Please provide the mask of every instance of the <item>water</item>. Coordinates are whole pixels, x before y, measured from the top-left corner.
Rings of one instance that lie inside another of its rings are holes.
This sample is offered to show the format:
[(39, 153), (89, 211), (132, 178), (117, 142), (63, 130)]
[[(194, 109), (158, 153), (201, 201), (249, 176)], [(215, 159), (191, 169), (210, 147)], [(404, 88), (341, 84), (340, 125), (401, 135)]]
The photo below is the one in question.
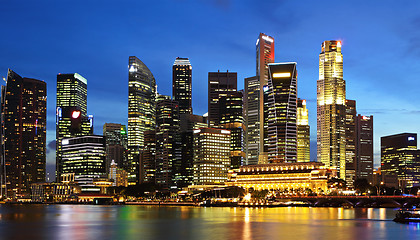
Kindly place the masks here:
[(196, 239), (204, 240), (241, 239), (247, 240), (254, 239), (313, 239), (338, 240), (355, 239), (359, 240), (368, 239), (420, 239), (420, 224), (399, 224), (392, 221), (396, 212), (392, 209), (378, 209), (308, 208), (300, 207), (278, 208), (215, 208), (181, 207), (131, 206), (102, 206), (80, 205), (0, 205), (0, 239), (69, 239), (73, 240), (84, 239)]

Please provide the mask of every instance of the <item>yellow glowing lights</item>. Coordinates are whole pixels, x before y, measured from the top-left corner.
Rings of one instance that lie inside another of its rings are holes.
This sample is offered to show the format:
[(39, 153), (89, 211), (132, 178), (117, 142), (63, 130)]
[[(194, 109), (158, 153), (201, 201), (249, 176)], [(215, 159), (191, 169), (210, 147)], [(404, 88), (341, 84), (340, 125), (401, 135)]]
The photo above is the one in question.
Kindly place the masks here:
[(341, 41), (337, 41), (337, 47), (341, 47), (342, 46)]
[(273, 78), (284, 78), (291, 77), (291, 73), (289, 72), (285, 72), (283, 73), (273, 73)]

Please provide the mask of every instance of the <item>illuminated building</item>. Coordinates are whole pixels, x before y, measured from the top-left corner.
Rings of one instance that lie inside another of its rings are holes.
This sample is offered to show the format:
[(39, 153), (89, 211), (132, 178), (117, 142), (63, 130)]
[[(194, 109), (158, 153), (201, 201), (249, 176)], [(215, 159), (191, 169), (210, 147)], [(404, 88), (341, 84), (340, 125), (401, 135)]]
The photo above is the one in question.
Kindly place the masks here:
[(268, 64), (270, 76), (268, 82), (268, 92), (267, 103), (268, 107), (267, 140), (268, 161), (271, 163), (290, 162), (297, 162), (297, 127), (296, 123), (297, 113), (297, 78), (296, 63), (271, 63), (273, 64)]
[(140, 164), (139, 175), (140, 183), (155, 183), (156, 161), (155, 163), (156, 149), (156, 130), (150, 130), (145, 132), (144, 133), (144, 146), (141, 151), (140, 154)]
[(104, 136), (90, 135), (88, 136), (83, 136), (68, 138), (64, 138), (62, 141), (62, 174), (74, 174), (75, 182), (82, 187), (82, 191), (99, 191), (99, 188), (96, 188), (92, 181), (96, 178), (100, 178), (106, 175), (105, 140)]
[(56, 178), (58, 183), (63, 173), (62, 152), (62, 142), (63, 138), (67, 138), (79, 136), (89, 135), (93, 133), (93, 116), (87, 116), (87, 80), (77, 73), (70, 74), (57, 74), (57, 90), (56, 113)]
[(420, 186), (420, 150), (417, 149), (417, 134), (413, 133), (402, 133), (399, 134), (381, 137), (381, 171), (384, 184), (388, 187), (405, 188), (407, 187)]
[(2, 126), (1, 130), (2, 140), (2, 147), (1, 151), (3, 155), (1, 165), (1, 196), (8, 198), (18, 198), (22, 196), (28, 197), (30, 192), (31, 184), (45, 181), (46, 147), (46, 84), (44, 81), (28, 78), (23, 78), (9, 69), (8, 72), (6, 86), (2, 86), (1, 91), (1, 112)]
[[(256, 74), (258, 78), (260, 86), (259, 89), (265, 89), (268, 85), (269, 76), (268, 63), (274, 63), (274, 38), (263, 33), (260, 33), (256, 43)], [(267, 135), (266, 129), (268, 112), (267, 106), (264, 100), (265, 98), (265, 91), (259, 91), (259, 125), (260, 135), (259, 146), (259, 163), (267, 163), (268, 159), (267, 153), (267, 149), (268, 145), (265, 144), (265, 142)]]
[(181, 153), (179, 106), (177, 101), (171, 100), (171, 96), (159, 95), (157, 103), (157, 108), (156, 121), (157, 125), (156, 130), (156, 149), (155, 162), (156, 166), (155, 179), (156, 184), (167, 190), (174, 186), (176, 187), (176, 183), (181, 175), (181, 162), (182, 158)]
[(237, 168), (243, 164), (244, 159), (245, 155), (243, 143), (244, 143), (244, 132), (246, 129), (244, 124), (243, 111), (243, 92), (234, 92), (222, 97), (219, 99), (221, 109), (220, 110), (221, 119), (220, 120), (220, 127), (224, 129), (230, 130), (231, 134), (231, 142), (230, 146), (231, 150), (231, 157), (230, 155), (231, 163), (231, 168)]
[(221, 117), (221, 113), (220, 102), (221, 97), (225, 97), (232, 93), (237, 91), (237, 72), (223, 72), (217, 71), (219, 72), (209, 72), (208, 75), (208, 119), (210, 127), (219, 127)]
[(313, 192), (319, 193), (328, 191), (328, 181), (331, 177), (335, 177), (335, 172), (329, 169), (324, 167), (324, 164), (316, 162), (304, 162), (300, 163), (280, 163), (264, 164), (243, 166), (238, 169), (232, 170), (229, 171), (229, 179), (225, 184), (229, 186), (235, 186), (247, 189), (261, 190), (298, 191), (309, 189)]
[(127, 158), (127, 135), (126, 126), (124, 125), (113, 123), (105, 123), (103, 126), (103, 135), (106, 140), (106, 164), (107, 168), (109, 167), (112, 161), (113, 161), (119, 166), (127, 170), (128, 169)]
[(177, 57), (173, 65), (173, 72), (172, 93), (173, 99), (179, 103), (179, 110), (180, 114), (186, 114), (184, 113), (192, 114), (192, 67), (190, 63), (188, 58), (183, 58)]
[(298, 99), (297, 104), (297, 162), (309, 162), (310, 160), (310, 128), (308, 122), (308, 110), (306, 107), (306, 100), (304, 100)]
[(341, 42), (333, 40), (331, 41), (324, 41), (322, 45), (322, 50), (319, 56), (319, 79), (317, 82), (317, 161), (324, 163), (326, 167), (335, 167), (338, 171), (340, 179), (345, 179), (346, 157), (346, 137), (345, 130), (346, 108), (345, 101), (346, 97), (345, 84), (343, 77), (343, 57), (341, 53)]
[(345, 179), (347, 188), (353, 188), (353, 183), (356, 178), (357, 161), (356, 156), (357, 143), (356, 110), (356, 100), (346, 100), (346, 114), (345, 125), (346, 147), (346, 158)]
[(129, 184), (135, 184), (139, 182), (139, 161), (140, 151), (144, 146), (144, 132), (150, 130), (154, 130), (156, 122), (156, 83), (152, 73), (151, 72), (144, 63), (134, 56), (130, 56), (128, 69), (129, 73), (129, 86), (128, 117), (128, 151), (129, 173)]
[(194, 168), (193, 169), (194, 149), (193, 132), (195, 129), (206, 128), (208, 124), (207, 121), (207, 117), (202, 116), (198, 115), (188, 114), (181, 114), (180, 117), (181, 141), (182, 144), (181, 149), (182, 154), (181, 169), (181, 174), (179, 179), (177, 182), (178, 187), (185, 187), (193, 184)]
[(194, 185), (216, 185), (221, 184), (227, 180), (227, 176), (230, 165), (230, 130), (211, 128), (202, 128), (194, 130), (194, 166), (193, 164), (194, 172)]
[(373, 165), (374, 161), (373, 156), (373, 116), (363, 116), (359, 114), (356, 119), (356, 130), (357, 134), (356, 149), (356, 178), (364, 178), (368, 180), (368, 182), (373, 182), (373, 170), (374, 172)]
[(256, 75), (255, 77), (245, 78), (245, 85), (244, 92), (245, 90), (244, 101), (244, 110), (246, 130), (245, 141), (246, 165), (251, 165), (258, 164), (259, 148), (260, 137), (259, 108), (260, 105), (259, 100), (259, 92), (260, 86), (259, 79)]
[(128, 185), (127, 172), (123, 169), (118, 167), (117, 163), (116, 163), (112, 160), (111, 164), (110, 165), (109, 175), (108, 178), (112, 180), (113, 180), (112, 186), (116, 186), (117, 187), (122, 186), (127, 187)]

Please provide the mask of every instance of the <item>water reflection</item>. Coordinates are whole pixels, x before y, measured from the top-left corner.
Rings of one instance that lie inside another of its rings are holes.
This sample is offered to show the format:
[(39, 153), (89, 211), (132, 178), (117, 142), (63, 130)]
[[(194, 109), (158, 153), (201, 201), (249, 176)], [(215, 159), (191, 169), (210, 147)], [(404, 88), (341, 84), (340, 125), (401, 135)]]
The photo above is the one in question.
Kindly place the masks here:
[(130, 206), (99, 206), (77, 205), (0, 205), (0, 238), (9, 239), (137, 239), (239, 239), (247, 240), (254, 239), (371, 239), (420, 239), (420, 224), (398, 224), (391, 221), (395, 213), (393, 209), (379, 209), (305, 208), (292, 207), (286, 208), (214, 208), (180, 207)]

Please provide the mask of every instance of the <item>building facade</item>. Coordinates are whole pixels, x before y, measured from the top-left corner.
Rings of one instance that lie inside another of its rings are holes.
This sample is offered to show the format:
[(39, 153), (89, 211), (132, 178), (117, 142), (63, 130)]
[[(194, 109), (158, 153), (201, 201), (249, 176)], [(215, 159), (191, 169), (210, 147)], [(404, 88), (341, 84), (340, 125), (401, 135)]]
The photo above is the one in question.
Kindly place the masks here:
[(260, 88), (259, 77), (255, 76), (256, 77), (245, 78), (244, 99), (244, 113), (246, 130), (245, 139), (245, 145), (246, 165), (251, 165), (258, 164), (259, 149), (260, 137), (259, 108), (260, 105), (259, 100), (259, 94)]
[(341, 41), (332, 40), (323, 42), (321, 52), (319, 56), (319, 79), (317, 82), (317, 161), (324, 163), (326, 167), (335, 167), (338, 171), (339, 177), (345, 181), (346, 157), (346, 141), (345, 130), (346, 108), (345, 102), (346, 98), (345, 81), (343, 78), (343, 57), (341, 51)]
[(183, 58), (177, 57), (173, 65), (173, 72), (172, 93), (173, 99), (179, 103), (179, 110), (180, 114), (186, 114), (184, 113), (193, 114), (192, 107), (192, 67), (190, 62), (188, 58)]
[(28, 197), (30, 193), (31, 183), (45, 182), (46, 148), (46, 96), (47, 92), (46, 85), (44, 81), (28, 78), (24, 78), (9, 69), (8, 72), (6, 86), (2, 86), (1, 97), (1, 110), (2, 128), (1, 126), (2, 145), (1, 180), (1, 196), (8, 198)]
[(274, 63), (272, 64), (268, 64), (270, 76), (268, 82), (268, 106), (267, 139), (266, 143), (267, 147), (268, 159), (269, 163), (293, 162), (297, 162), (297, 125), (296, 121), (297, 117), (297, 78), (296, 63)]
[(356, 130), (357, 134), (356, 151), (356, 178), (364, 178), (368, 180), (368, 182), (373, 183), (374, 160), (373, 155), (373, 115), (368, 116), (364, 116), (359, 114), (356, 119)]
[(125, 125), (113, 123), (105, 123), (103, 126), (103, 135), (106, 141), (106, 163), (107, 169), (109, 168), (112, 161), (113, 161), (120, 167), (128, 171), (127, 154), (127, 130)]
[(345, 179), (347, 188), (353, 188), (353, 183), (356, 178), (357, 160), (357, 132), (356, 121), (357, 123), (356, 114), (356, 101), (346, 99), (346, 114), (345, 125), (346, 147), (346, 160)]
[(310, 160), (310, 128), (308, 118), (308, 110), (306, 107), (306, 100), (298, 99), (297, 104), (297, 162), (309, 162)]
[(140, 149), (144, 147), (144, 132), (150, 130), (154, 130), (156, 122), (156, 84), (154, 76), (144, 63), (135, 56), (130, 56), (128, 70), (129, 79), (128, 116), (128, 148), (129, 180), (129, 184), (135, 184), (139, 182), (139, 169)]
[(221, 112), (220, 101), (221, 97), (225, 97), (237, 91), (237, 72), (223, 72), (217, 71), (219, 72), (209, 72), (208, 75), (208, 119), (210, 127), (219, 127), (220, 123), (221, 116)]

